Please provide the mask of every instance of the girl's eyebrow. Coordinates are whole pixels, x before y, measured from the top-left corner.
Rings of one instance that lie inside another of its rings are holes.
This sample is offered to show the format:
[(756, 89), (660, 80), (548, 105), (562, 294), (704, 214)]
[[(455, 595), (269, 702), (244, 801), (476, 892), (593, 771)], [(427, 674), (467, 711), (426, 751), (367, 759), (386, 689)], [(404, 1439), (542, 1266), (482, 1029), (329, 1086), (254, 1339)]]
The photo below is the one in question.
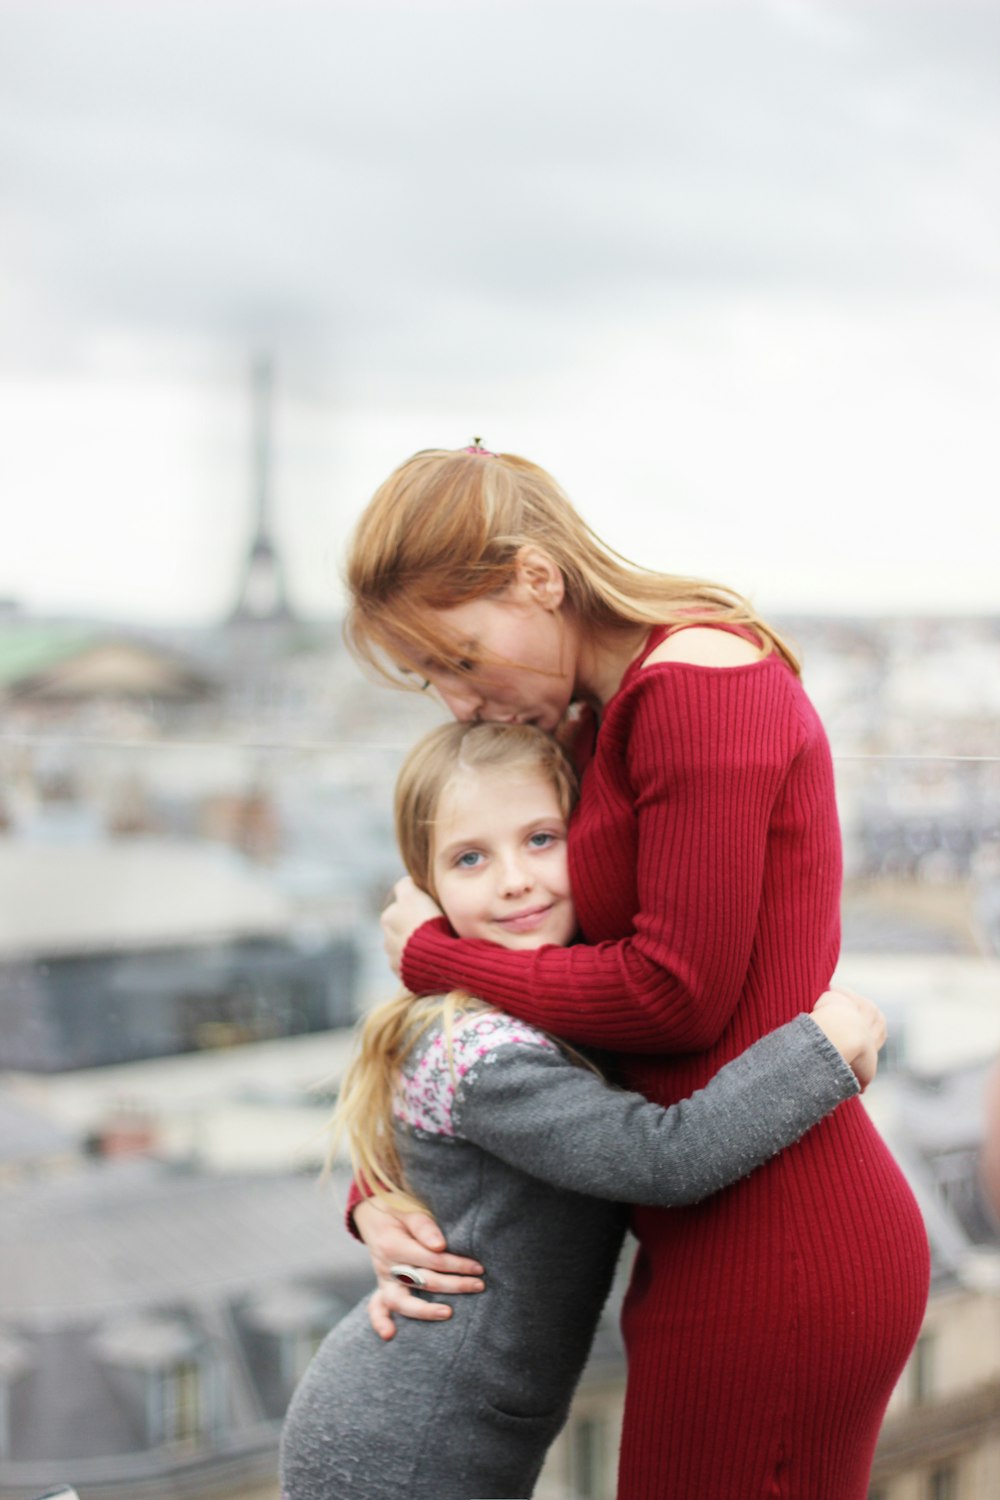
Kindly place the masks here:
[(437, 849), (435, 857), (444, 858), (456, 852), (480, 847), (487, 841), (475, 835), (467, 837), (455, 839)]

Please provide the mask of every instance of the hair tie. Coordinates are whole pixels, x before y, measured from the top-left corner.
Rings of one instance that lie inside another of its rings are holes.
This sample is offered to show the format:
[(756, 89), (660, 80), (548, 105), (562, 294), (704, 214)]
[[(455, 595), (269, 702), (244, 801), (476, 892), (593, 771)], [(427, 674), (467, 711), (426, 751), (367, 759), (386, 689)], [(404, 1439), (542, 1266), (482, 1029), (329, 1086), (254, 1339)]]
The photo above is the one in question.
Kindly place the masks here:
[(472, 445), (466, 447), (463, 451), (468, 453), (479, 454), (486, 456), (499, 456), (481, 446), (481, 438), (474, 435)]

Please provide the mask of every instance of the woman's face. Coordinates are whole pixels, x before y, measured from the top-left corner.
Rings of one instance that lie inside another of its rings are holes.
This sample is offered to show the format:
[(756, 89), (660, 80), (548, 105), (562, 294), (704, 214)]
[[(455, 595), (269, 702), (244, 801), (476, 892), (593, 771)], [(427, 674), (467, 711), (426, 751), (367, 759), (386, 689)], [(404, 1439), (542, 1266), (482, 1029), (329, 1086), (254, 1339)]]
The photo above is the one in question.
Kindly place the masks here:
[(517, 578), (502, 594), (471, 601), (450, 609), (434, 611), (435, 621), (455, 642), (455, 666), (449, 671), (432, 664), (414, 664), (458, 720), (531, 723), (551, 732), (558, 727), (574, 694), (578, 652), (577, 631), (561, 606), (541, 601), (529, 582)]
[(534, 949), (546, 944), (566, 945), (574, 935), (576, 922), (569, 881), (565, 821), (554, 786), (539, 771), (486, 769), (458, 771), (442, 793), (435, 820), (432, 872), (436, 896), (458, 937), (487, 940), (512, 949)]

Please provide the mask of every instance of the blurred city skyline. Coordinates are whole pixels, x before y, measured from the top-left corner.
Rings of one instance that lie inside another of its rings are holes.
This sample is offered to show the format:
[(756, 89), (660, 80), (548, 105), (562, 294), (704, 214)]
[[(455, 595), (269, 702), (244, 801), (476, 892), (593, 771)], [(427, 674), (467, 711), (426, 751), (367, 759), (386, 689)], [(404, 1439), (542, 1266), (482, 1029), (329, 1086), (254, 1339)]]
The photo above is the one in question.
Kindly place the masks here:
[(31, 610), (195, 623), (221, 617), (233, 604), (251, 521), (249, 364), (263, 350), (275, 358), (274, 526), (295, 604), (325, 616), (339, 607), (338, 568), (349, 528), (374, 486), (415, 448), (483, 440), (551, 467), (600, 535), (643, 563), (715, 577), (751, 594), (762, 610), (864, 614), (996, 611), (1000, 531), (995, 434), (1000, 348), (1000, 11), (986, 4), (754, 0), (747, 4), (542, 0), (292, 1), (5, 0), (0, 10), (0, 153), (6, 184), (0, 255), (0, 484), (6, 520), (0, 592)]

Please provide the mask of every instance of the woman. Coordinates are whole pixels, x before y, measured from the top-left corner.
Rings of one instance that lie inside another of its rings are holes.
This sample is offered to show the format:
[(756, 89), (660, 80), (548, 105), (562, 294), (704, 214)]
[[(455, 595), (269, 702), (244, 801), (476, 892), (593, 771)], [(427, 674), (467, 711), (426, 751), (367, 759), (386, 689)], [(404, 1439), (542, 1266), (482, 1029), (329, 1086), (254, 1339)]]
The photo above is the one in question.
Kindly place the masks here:
[[(840, 847), (829, 746), (788, 649), (746, 601), (717, 586), (633, 568), (591, 534), (549, 474), (522, 459), (476, 448), (416, 455), (382, 485), (360, 521), (349, 560), (350, 638), (363, 658), (419, 675), (458, 718), (514, 720), (556, 729), (574, 702), (592, 709), (600, 732), (578, 751), (586, 767), (568, 850), (584, 945), (510, 954), (452, 935), (430, 898), (403, 883), (383, 925), (407, 989), (428, 994), (460, 986), (569, 1041), (616, 1051), (621, 1082), (666, 1106), (700, 1087), (727, 1061), (827, 988), (839, 941)], [(911, 1193), (864, 1111), (855, 1100), (757, 1175), (705, 1204), (677, 1210), (637, 1208), (632, 1222), (640, 1247), (622, 1316), (630, 1369), (620, 1471), (620, 1500), (733, 1500), (765, 1495), (861, 1500), (885, 1404), (919, 1330), (929, 1275), (926, 1236)], [(441, 1270), (454, 1270), (373, 1206), (361, 1206), (357, 1221), (384, 1275), (387, 1255), (425, 1269), (429, 1291), (455, 1289)]]

